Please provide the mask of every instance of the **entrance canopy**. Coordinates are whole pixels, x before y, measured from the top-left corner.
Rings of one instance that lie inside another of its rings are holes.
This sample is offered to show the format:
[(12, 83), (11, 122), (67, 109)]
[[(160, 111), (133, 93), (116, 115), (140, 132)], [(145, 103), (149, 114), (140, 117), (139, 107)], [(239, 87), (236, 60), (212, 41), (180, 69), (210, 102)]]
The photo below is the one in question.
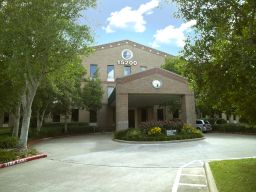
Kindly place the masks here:
[(158, 68), (154, 68), (145, 71), (121, 78), (116, 79), (116, 87), (115, 89), (109, 98), (108, 102), (110, 106), (116, 106), (116, 126), (117, 130), (123, 130), (128, 128), (128, 107), (145, 107), (155, 105), (161, 105), (166, 103), (174, 99), (181, 98), (181, 111), (182, 115), (181, 119), (185, 122), (194, 125), (196, 116), (195, 115), (195, 111), (194, 94), (189, 88), (187, 80), (181, 76), (163, 69)]

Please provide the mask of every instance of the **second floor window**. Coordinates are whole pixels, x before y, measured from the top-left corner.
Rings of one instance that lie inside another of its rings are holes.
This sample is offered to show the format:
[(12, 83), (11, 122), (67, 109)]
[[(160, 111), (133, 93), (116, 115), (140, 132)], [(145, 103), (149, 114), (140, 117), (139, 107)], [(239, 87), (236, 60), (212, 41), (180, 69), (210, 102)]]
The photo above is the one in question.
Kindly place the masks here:
[(107, 81), (114, 81), (114, 65), (108, 65), (107, 68)]
[(90, 77), (92, 78), (96, 76), (97, 70), (97, 65), (95, 64), (91, 64), (90, 67)]
[(124, 76), (130, 75), (131, 73), (131, 67), (129, 66), (124, 66)]
[(140, 69), (141, 72), (146, 70), (148, 68), (145, 66), (141, 66)]

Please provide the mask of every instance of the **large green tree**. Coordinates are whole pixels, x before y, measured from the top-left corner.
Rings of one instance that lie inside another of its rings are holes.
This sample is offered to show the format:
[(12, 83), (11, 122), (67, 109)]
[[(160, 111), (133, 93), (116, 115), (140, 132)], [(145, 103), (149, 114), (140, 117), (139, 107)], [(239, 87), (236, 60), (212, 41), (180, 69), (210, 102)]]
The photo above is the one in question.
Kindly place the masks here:
[(77, 20), (81, 15), (81, 11), (95, 5), (95, 0), (62, 0), (58, 1), (54, 0), (40, 0), (36, 1), (32, 0), (19, 0), (5, 1), (0, 1), (1, 41), (3, 48), (1, 47), (0, 60), (4, 60), (8, 67), (8, 71), (14, 76), (22, 76), (22, 91), (20, 96), (22, 107), (22, 122), (20, 138), (20, 143), (22, 148), (27, 148), (27, 139), (31, 115), (31, 108), (36, 92), (41, 81), (48, 74), (60, 69), (66, 65), (80, 65), (79, 56), (86, 53), (88, 44), (92, 39), (89, 33), (88, 27), (83, 25), (79, 25)]
[(180, 16), (188, 20), (196, 20), (195, 31), (195, 35), (193, 39), (188, 40), (183, 53), (188, 62), (186, 66), (186, 71), (190, 80), (194, 82), (195, 87), (195, 91), (201, 102), (208, 103), (215, 109), (228, 112), (233, 111), (247, 118), (252, 123), (256, 123), (255, 110), (256, 112), (256, 83), (256, 0), (217, 0), (174, 0), (178, 4)]

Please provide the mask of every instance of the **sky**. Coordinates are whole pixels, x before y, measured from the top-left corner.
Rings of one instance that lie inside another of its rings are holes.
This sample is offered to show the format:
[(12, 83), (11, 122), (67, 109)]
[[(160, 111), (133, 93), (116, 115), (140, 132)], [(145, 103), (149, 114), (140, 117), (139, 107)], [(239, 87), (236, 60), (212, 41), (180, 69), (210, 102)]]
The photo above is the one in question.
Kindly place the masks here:
[(174, 16), (177, 11), (177, 6), (173, 3), (168, 2), (164, 0), (98, 0), (96, 8), (91, 8), (83, 12), (83, 17), (79, 19), (79, 23), (88, 25), (91, 28), (94, 39), (94, 45), (98, 45), (123, 40), (130, 40), (168, 53), (174, 55), (178, 55), (185, 45), (186, 36), (193, 32), (192, 27), (197, 23), (194, 20), (188, 21), (178, 18)]

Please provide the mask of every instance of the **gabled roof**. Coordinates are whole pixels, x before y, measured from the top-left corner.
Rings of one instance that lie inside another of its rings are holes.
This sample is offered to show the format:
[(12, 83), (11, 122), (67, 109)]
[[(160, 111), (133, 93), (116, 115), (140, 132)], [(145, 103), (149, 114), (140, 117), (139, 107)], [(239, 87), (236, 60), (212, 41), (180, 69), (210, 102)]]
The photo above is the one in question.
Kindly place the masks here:
[(174, 56), (165, 52), (160, 51), (156, 49), (143, 45), (129, 40), (121, 40), (123, 41), (119, 41), (105, 44), (99, 45), (92, 47), (93, 48), (97, 50), (102, 50), (115, 47), (126, 45), (130, 45), (139, 49), (144, 50), (150, 53), (162, 56), (163, 57), (174, 57)]
[(183, 83), (187, 84), (187, 80), (186, 78), (179, 75), (170, 71), (160, 68), (151, 68), (153, 69), (149, 69), (142, 72), (137, 73), (127, 76), (121, 78), (117, 78), (116, 81), (117, 84), (122, 84), (127, 82), (136, 80), (150, 75), (157, 74), (161, 75), (168, 78), (176, 80)]

